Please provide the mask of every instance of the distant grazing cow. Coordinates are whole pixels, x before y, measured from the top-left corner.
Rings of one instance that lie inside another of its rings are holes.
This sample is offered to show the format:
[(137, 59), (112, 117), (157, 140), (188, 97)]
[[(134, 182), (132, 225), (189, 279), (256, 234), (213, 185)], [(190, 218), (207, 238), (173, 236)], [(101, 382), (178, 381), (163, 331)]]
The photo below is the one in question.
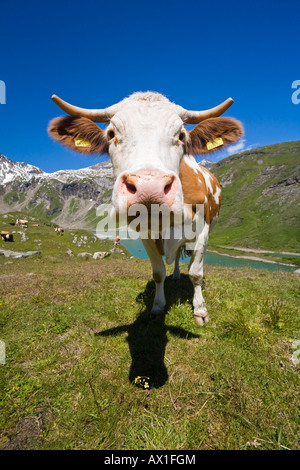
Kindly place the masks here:
[(56, 227), (55, 230), (57, 233), (57, 234), (62, 236), (62, 235), (64, 232), (64, 230), (60, 227)]
[(13, 242), (13, 234), (7, 231), (1, 231), (0, 234), (2, 238), (3, 241), (8, 242), (6, 241)]
[(17, 219), (16, 221), (16, 225), (27, 227), (28, 227), (28, 221), (26, 220)]
[[(54, 102), (70, 115), (57, 118), (51, 121), (48, 131), (53, 138), (71, 149), (85, 153), (109, 153), (116, 178), (112, 196), (113, 205), (118, 218), (125, 214), (128, 222), (132, 221), (135, 207), (142, 207), (151, 221), (147, 231), (142, 232), (141, 237), (151, 262), (156, 289), (152, 313), (157, 314), (162, 313), (165, 305), (164, 284), (166, 273), (163, 257), (165, 254), (167, 263), (175, 262), (174, 278), (179, 278), (179, 255), (185, 245), (191, 252), (191, 259), (189, 267), (189, 275), (194, 287), (193, 305), (195, 322), (200, 325), (208, 320), (208, 314), (202, 294), (203, 268), (203, 259), (208, 240), (209, 231), (217, 220), (221, 202), (221, 188), (215, 177), (206, 169), (198, 165), (192, 154), (206, 154), (236, 141), (244, 135), (242, 125), (233, 118), (219, 117), (234, 103), (231, 98), (214, 108), (203, 111), (189, 111), (171, 102), (165, 97), (157, 93), (148, 92), (134, 94), (109, 108), (89, 110), (74, 106), (53, 95)], [(169, 211), (169, 224), (164, 225), (166, 218), (159, 217), (154, 231), (151, 216), (157, 212), (157, 207)], [(189, 224), (194, 230), (189, 234), (178, 235), (178, 229)], [(94, 122), (109, 122), (106, 129), (99, 128)], [(193, 129), (187, 130), (183, 124), (196, 124)]]

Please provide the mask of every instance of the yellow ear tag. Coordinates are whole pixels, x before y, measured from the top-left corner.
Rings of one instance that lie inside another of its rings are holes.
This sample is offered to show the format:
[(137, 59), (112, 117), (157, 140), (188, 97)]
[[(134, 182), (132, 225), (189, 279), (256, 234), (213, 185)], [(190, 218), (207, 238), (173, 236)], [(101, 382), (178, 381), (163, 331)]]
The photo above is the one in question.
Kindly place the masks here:
[(74, 137), (74, 142), (76, 147), (90, 147), (91, 145), (90, 141), (82, 137), (83, 136), (79, 136), (75, 138)]
[(220, 138), (217, 138), (212, 141), (207, 142), (207, 149), (210, 150), (212, 149), (220, 146), (223, 145), (223, 139), (219, 137)]

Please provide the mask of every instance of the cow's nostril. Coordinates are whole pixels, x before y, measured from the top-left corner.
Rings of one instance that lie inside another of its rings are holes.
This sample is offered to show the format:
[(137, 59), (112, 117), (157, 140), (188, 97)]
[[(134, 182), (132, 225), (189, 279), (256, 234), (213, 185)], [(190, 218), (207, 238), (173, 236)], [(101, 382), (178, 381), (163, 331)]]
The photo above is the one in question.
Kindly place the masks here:
[(125, 184), (128, 191), (129, 192), (132, 194), (135, 194), (137, 190), (134, 184), (127, 181), (125, 181)]
[(165, 185), (164, 189), (164, 193), (167, 195), (171, 189), (173, 184), (174, 178), (172, 178), (172, 180), (168, 183)]

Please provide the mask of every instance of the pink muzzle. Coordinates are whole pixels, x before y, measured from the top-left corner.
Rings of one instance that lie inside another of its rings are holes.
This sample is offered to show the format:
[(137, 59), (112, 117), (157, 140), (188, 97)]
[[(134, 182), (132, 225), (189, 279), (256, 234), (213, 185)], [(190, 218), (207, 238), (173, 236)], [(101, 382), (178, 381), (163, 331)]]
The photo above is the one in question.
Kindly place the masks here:
[(133, 173), (124, 174), (120, 179), (118, 187), (119, 196), (123, 199), (124, 202), (127, 201), (127, 208), (131, 207), (134, 204), (142, 204), (150, 209), (152, 204), (165, 205), (170, 208), (175, 201), (176, 196), (179, 190), (179, 182), (175, 175), (171, 174), (167, 174), (159, 170), (154, 170), (140, 170)]

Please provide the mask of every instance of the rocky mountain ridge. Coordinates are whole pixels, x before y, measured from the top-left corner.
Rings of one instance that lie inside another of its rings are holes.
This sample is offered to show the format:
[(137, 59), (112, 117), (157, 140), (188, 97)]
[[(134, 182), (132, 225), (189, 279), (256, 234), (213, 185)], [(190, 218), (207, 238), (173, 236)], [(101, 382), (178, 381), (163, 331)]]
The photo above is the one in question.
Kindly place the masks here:
[(112, 177), (113, 175), (112, 166), (110, 161), (102, 162), (86, 168), (75, 170), (60, 170), (52, 173), (48, 173), (37, 167), (23, 162), (19, 162), (9, 159), (0, 153), (0, 184), (5, 185), (17, 179), (25, 180), (29, 180), (33, 178), (46, 179), (55, 179), (64, 182), (76, 179), (83, 179), (90, 176), (93, 177)]
[(10, 160), (0, 153), (0, 212), (19, 211), (45, 218), (64, 226), (84, 228), (93, 228), (97, 207), (103, 202), (107, 202), (110, 198), (113, 185), (113, 171), (110, 161), (105, 161), (89, 167), (77, 170), (62, 170), (51, 173), (47, 173), (35, 166)]

